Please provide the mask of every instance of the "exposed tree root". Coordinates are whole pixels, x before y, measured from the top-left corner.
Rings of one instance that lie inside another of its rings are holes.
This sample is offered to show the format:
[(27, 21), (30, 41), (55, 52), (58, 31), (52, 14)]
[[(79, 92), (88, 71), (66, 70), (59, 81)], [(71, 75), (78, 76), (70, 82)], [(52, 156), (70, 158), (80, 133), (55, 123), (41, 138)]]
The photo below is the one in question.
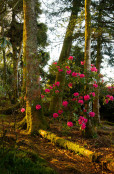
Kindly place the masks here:
[(69, 141), (57, 136), (53, 133), (49, 132), (50, 131), (39, 130), (39, 133), (42, 137), (47, 138), (47, 139), (61, 147), (62, 147), (75, 152), (76, 153), (78, 153), (90, 159), (90, 161), (98, 161), (101, 155), (102, 154), (98, 154), (89, 150), (85, 149), (84, 147), (80, 146), (77, 144)]
[(16, 123), (16, 128), (21, 129), (28, 127), (26, 126), (27, 122), (26, 119), (26, 115), (21, 121)]

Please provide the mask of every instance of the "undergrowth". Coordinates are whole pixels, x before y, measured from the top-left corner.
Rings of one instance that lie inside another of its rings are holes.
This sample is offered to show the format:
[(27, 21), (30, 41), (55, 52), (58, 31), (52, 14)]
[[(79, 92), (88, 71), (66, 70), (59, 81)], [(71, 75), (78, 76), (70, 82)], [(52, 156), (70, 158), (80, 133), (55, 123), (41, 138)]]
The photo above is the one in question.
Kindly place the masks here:
[(44, 159), (31, 152), (21, 151), (23, 150), (9, 149), (4, 149), (4, 152), (3, 149), (0, 149), (0, 174), (56, 174), (56, 172), (48, 166), (48, 165)]

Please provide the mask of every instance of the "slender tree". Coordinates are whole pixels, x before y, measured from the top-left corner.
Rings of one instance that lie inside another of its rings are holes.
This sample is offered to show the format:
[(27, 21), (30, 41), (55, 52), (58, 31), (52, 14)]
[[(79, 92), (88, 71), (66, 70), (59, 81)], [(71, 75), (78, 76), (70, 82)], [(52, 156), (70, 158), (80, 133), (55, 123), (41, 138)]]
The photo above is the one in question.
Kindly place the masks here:
[[(84, 67), (86, 80), (86, 84), (84, 90), (85, 94), (87, 94), (89, 90), (89, 85), (90, 85), (88, 80), (91, 64), (91, 24), (90, 9), (91, 0), (85, 0), (85, 49), (84, 60), (85, 62)], [(88, 121), (86, 125), (85, 134), (86, 137), (93, 137), (94, 133), (94, 130), (89, 116), (87, 113), (87, 117)], [(89, 112), (91, 107), (91, 103), (87, 104), (85, 104), (85, 107), (88, 111)]]
[[(80, 9), (76, 7), (80, 7), (81, 1), (76, 2), (78, 1), (73, 0), (72, 9), (71, 15), (69, 21), (66, 31), (65, 37), (63, 43), (62, 49), (60, 55), (58, 63), (58, 65), (60, 65), (64, 64), (65, 60), (68, 59), (71, 49), (73, 37), (74, 27), (75, 29), (77, 15), (79, 10)], [(50, 111), (53, 112), (57, 111), (60, 107), (62, 103), (62, 95), (60, 96), (58, 96), (58, 98), (54, 96), (51, 101), (50, 106)], [(61, 93), (62, 94), (64, 89), (65, 77), (65, 72), (59, 72), (56, 74), (56, 78), (55, 82), (59, 81), (60, 83), (59, 90)]]
[[(102, 31), (101, 27), (102, 17), (102, 11), (100, 7), (98, 13), (98, 30), (97, 45), (97, 52), (96, 63), (96, 67), (98, 71), (98, 74), (100, 74), (100, 70), (102, 59), (101, 51), (102, 43)], [(95, 124), (96, 125), (100, 124), (100, 119), (99, 104), (99, 86), (96, 90), (96, 94), (95, 99), (93, 103), (93, 111), (95, 112), (95, 116), (94, 120)], [(99, 7), (103, 4), (101, 3), (99, 3)], [(98, 82), (99, 84), (99, 81)]]

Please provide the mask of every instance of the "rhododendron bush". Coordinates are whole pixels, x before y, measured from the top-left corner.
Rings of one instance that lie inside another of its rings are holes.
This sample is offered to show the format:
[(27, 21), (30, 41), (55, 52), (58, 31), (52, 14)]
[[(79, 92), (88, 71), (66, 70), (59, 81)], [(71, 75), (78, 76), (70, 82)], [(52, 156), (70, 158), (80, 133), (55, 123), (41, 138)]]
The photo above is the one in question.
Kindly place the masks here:
[[(67, 120), (67, 123), (66, 123), (68, 127), (73, 127), (73, 122), (75, 121), (80, 125), (80, 129), (83, 130), (86, 128), (86, 125), (89, 119), (94, 121), (95, 114), (92, 110), (92, 108), (85, 106), (89, 106), (89, 104), (94, 102), (95, 97), (97, 88), (101, 89), (99, 88), (103, 85), (102, 74), (98, 75), (96, 67), (95, 67), (92, 63), (89, 71), (84, 70), (86, 71), (83, 72), (84, 68), (84, 63), (86, 62), (82, 61), (80, 63), (80, 67), (76, 67), (72, 56), (70, 56), (65, 63), (61, 65), (56, 62), (55, 62), (50, 66), (51, 72), (52, 74), (52, 71), (55, 76), (57, 72), (66, 74), (64, 89), (64, 93), (61, 89), (61, 83), (58, 81), (52, 84), (53, 83), (49, 83), (45, 86), (47, 87), (42, 91), (41, 98), (45, 102), (47, 98), (51, 98), (53, 96), (62, 96), (63, 100), (60, 107), (56, 112), (52, 113), (52, 116), (55, 120), (59, 118), (63, 118)], [(112, 95), (106, 95), (104, 98), (104, 103), (108, 103), (109, 101), (113, 101), (114, 99)], [(42, 109), (41, 108), (41, 107), (38, 103), (36, 106), (36, 110)], [(86, 93), (85, 86), (87, 87), (88, 85), (88, 89)], [(24, 112), (23, 107), (21, 112)]]
[[(65, 82), (64, 91), (65, 92), (61, 91), (60, 85), (61, 85), (59, 81), (56, 82), (52, 84), (47, 84), (47, 88), (42, 92), (41, 97), (44, 101), (48, 97), (55, 96), (59, 96), (57, 95), (63, 96), (63, 100), (60, 108), (55, 112), (57, 113), (52, 113), (53, 118), (58, 118), (64, 116), (63, 118), (65, 118), (66, 116), (67, 122), (67, 126), (72, 127), (73, 123), (72, 122), (77, 120), (79, 124), (81, 129), (84, 130), (88, 121), (88, 116), (90, 120), (91, 119), (94, 119), (95, 115), (95, 113), (89, 110), (91, 109), (84, 106), (88, 105), (94, 101), (96, 93), (96, 89), (101, 87), (102, 79), (103, 75), (99, 75), (98, 76), (96, 67), (92, 64), (91, 65), (90, 70), (88, 71), (83, 72), (85, 62), (83, 61), (80, 62), (80, 67), (75, 67), (72, 56), (70, 56), (67, 61), (63, 64), (61, 65), (56, 62), (55, 62), (50, 66), (52, 74), (56, 74), (58, 70), (60, 74), (61, 73), (66, 73), (66, 77)], [(106, 96), (106, 103), (110, 102), (108, 101), (113, 101), (113, 96)], [(88, 85), (88, 90), (86, 94), (84, 88), (84, 87)], [(87, 80), (85, 75), (85, 74), (87, 74)], [(99, 84), (97, 83), (99, 80)]]

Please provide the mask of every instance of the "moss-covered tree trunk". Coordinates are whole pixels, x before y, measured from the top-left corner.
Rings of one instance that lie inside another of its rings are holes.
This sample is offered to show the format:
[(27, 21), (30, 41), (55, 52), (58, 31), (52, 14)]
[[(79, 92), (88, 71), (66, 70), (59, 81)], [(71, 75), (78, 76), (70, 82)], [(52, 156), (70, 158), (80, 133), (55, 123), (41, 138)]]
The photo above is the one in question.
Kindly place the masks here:
[[(23, 0), (23, 6), (24, 18), (23, 37), (23, 53), (25, 65), (25, 72), (24, 70), (25, 75), (24, 76), (26, 84), (26, 116), (27, 126), (27, 130), (29, 133), (36, 132), (40, 128), (44, 128), (46, 124), (44, 119), (42, 105), (41, 105), (40, 93), (39, 73), (39, 66), (37, 54), (37, 36), (36, 38), (37, 32), (37, 25), (35, 13), (35, 4), (36, 0)], [(42, 108), (38, 110), (36, 110), (36, 105), (38, 104), (42, 106), (40, 107)]]
[[(74, 0), (73, 1), (73, 5), (71, 15), (69, 20), (69, 24), (68, 24), (65, 36), (63, 43), (62, 49), (60, 55), (58, 63), (58, 65), (63, 65), (65, 61), (66, 60), (68, 59), (70, 52), (72, 44), (73, 34), (74, 29), (76, 24), (76, 19), (78, 11), (77, 9), (76, 11), (76, 7), (80, 4), (77, 5), (77, 2)], [(57, 98), (57, 96), (52, 96), (51, 102), (50, 105), (50, 112), (54, 112), (58, 111), (58, 110), (60, 107), (62, 103), (62, 94), (60, 97), (60, 94)], [(56, 78), (55, 82), (59, 81), (60, 83), (59, 90), (61, 94), (63, 93), (65, 81), (65, 72), (57, 72), (56, 77)], [(80, 1), (79, 3), (81, 3)]]
[[(85, 63), (84, 67), (86, 80), (86, 84), (84, 89), (85, 94), (88, 94), (89, 89), (89, 85), (90, 85), (88, 81), (89, 74), (91, 65), (91, 24), (90, 9), (91, 0), (85, 0), (85, 50), (84, 59)], [(87, 117), (88, 121), (86, 125), (85, 133), (84, 135), (89, 138), (92, 137), (93, 137), (94, 133), (94, 129), (92, 125), (91, 120), (89, 116), (89, 114), (87, 114)], [(91, 108), (89, 107), (91, 107), (91, 103), (87, 104), (86, 103), (85, 107), (88, 111), (89, 112)], [(86, 72), (87, 71), (89, 72)]]
[(91, 21), (90, 12), (90, 8), (91, 0), (85, 0), (85, 50), (84, 57), (85, 63), (84, 68), (88, 70), (90, 70), (91, 62)]

